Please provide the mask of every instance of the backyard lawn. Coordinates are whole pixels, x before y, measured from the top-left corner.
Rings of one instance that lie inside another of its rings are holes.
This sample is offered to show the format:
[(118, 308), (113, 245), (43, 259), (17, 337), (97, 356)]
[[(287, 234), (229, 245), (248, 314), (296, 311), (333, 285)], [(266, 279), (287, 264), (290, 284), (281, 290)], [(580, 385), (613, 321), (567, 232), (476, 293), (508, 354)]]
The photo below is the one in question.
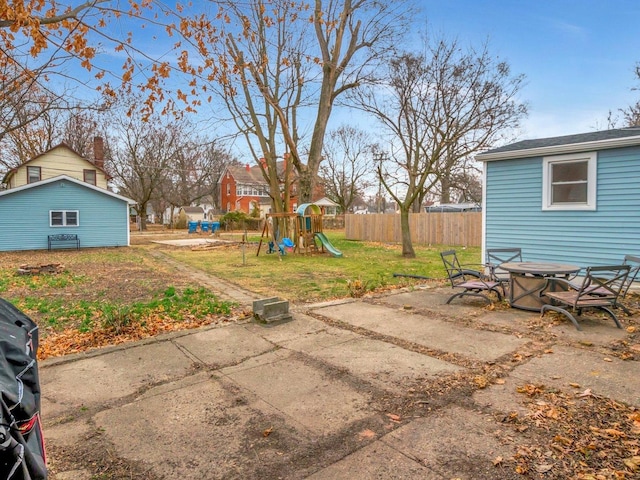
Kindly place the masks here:
[[(439, 252), (452, 247), (415, 245), (416, 259), (406, 259), (401, 256), (401, 245), (373, 243), (346, 240), (342, 231), (330, 231), (325, 233), (335, 247), (343, 253), (343, 257), (334, 257), (328, 254), (266, 254), (268, 249), (264, 244), (256, 257), (259, 237), (249, 237), (249, 244), (225, 246), (203, 249), (193, 248), (167, 249), (166, 253), (183, 263), (191, 265), (212, 275), (227, 279), (248, 289), (266, 296), (279, 296), (294, 302), (311, 302), (352, 296), (356, 297), (368, 292), (378, 291), (423, 283), (427, 280), (397, 276), (393, 273), (423, 276), (442, 283), (446, 275)], [(477, 263), (480, 259), (480, 247), (457, 249), (461, 263)]]
[[(8, 252), (0, 256), (0, 296), (11, 302), (37, 322), (40, 332), (39, 358), (83, 351), (95, 347), (110, 345), (155, 335), (167, 331), (197, 327), (207, 323), (231, 321), (243, 313), (233, 305), (219, 300), (188, 277), (164, 266), (152, 257), (143, 248), (131, 248), (46, 251)], [(53, 265), (58, 267), (60, 273), (48, 273), (21, 275), (17, 270), (24, 265), (34, 266)]]
[[(148, 337), (168, 331), (192, 328), (211, 323), (229, 322), (246, 318), (250, 313), (235, 305), (220, 300), (189, 276), (166, 265), (150, 253), (150, 249), (157, 249), (179, 261), (215, 276), (220, 277), (265, 296), (279, 296), (298, 303), (359, 296), (367, 293), (415, 285), (429, 280), (392, 276), (396, 273), (424, 276), (442, 281), (445, 273), (438, 253), (447, 247), (416, 246), (417, 259), (402, 259), (400, 246), (347, 241), (342, 232), (327, 232), (330, 241), (345, 255), (335, 258), (327, 254), (288, 255), (267, 254), (264, 245), (260, 254), (256, 257), (258, 237), (249, 237), (250, 244), (233, 243), (205, 250), (191, 247), (175, 247), (151, 243), (151, 236), (129, 248), (15, 252), (4, 253), (0, 258), (0, 295), (14, 304), (39, 324), (41, 342), (39, 352), (40, 357), (56, 356)], [(37, 266), (58, 265), (59, 273), (18, 274), (21, 265)], [(462, 263), (479, 261), (479, 248), (459, 249)]]

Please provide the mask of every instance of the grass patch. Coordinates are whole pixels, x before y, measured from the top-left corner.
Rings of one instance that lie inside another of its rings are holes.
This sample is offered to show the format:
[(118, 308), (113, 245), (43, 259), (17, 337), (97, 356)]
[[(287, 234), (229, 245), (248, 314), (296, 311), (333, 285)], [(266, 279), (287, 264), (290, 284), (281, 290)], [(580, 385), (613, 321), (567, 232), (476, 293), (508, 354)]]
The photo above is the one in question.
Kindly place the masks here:
[(220, 300), (210, 292), (202, 287), (188, 288), (178, 292), (174, 287), (169, 287), (163, 295), (146, 302), (136, 302), (130, 305), (113, 303), (80, 301), (76, 302), (62, 302), (58, 300), (29, 298), (24, 300), (14, 301), (15, 305), (28, 315), (35, 309), (41, 314), (45, 311), (45, 320), (53, 330), (43, 339), (39, 353), (40, 359), (80, 351), (93, 347), (115, 344), (147, 337), (174, 330), (193, 328), (226, 318), (232, 313), (234, 304)]
[(17, 274), (15, 269), (5, 268), (0, 268), (0, 293), (6, 292), (10, 289), (19, 288), (23, 288), (31, 290), (36, 290), (45, 288), (58, 289), (66, 288), (71, 285), (82, 283), (87, 279), (84, 275), (75, 275), (67, 271), (55, 274), (51, 273), (45, 273), (37, 275), (23, 275)]
[[(244, 245), (244, 256), (241, 246), (228, 247), (206, 250), (168, 250), (167, 253), (177, 260), (238, 284), (266, 296), (275, 295), (297, 302), (310, 302), (350, 296), (357, 297), (369, 292), (414, 285), (426, 282), (424, 280), (392, 276), (396, 273), (424, 276), (439, 281), (444, 281), (446, 275), (439, 253), (450, 247), (442, 246), (415, 246), (416, 259), (406, 259), (401, 256), (401, 245), (351, 241), (345, 239), (343, 232), (330, 231), (325, 233), (336, 248), (343, 252), (344, 257), (333, 257), (327, 254), (289, 254), (282, 256), (275, 254), (266, 254), (267, 248), (263, 245), (260, 255), (256, 256), (257, 248), (256, 244)], [(464, 249), (457, 247), (460, 263), (477, 263), (480, 259), (480, 248), (476, 247)]]
[(101, 301), (71, 300), (46, 297), (29, 297), (13, 300), (13, 304), (28, 315), (36, 314), (49, 326), (58, 331), (73, 327), (82, 333), (98, 328), (107, 329), (119, 329), (123, 326), (144, 323), (148, 318), (156, 316), (166, 317), (177, 322), (189, 317), (202, 317), (230, 313), (232, 304), (218, 300), (216, 296), (202, 287), (188, 288), (181, 292), (176, 291), (175, 287), (169, 287), (162, 295), (149, 301), (126, 304)]

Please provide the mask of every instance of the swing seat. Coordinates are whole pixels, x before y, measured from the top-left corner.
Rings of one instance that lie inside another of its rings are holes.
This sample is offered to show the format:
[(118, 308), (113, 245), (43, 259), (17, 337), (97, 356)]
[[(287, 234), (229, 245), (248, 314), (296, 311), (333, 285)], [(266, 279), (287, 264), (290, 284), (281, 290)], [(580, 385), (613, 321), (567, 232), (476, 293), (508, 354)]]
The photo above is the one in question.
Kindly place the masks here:
[(282, 244), (287, 248), (293, 248), (294, 246), (292, 240), (286, 237), (284, 239), (283, 237)]

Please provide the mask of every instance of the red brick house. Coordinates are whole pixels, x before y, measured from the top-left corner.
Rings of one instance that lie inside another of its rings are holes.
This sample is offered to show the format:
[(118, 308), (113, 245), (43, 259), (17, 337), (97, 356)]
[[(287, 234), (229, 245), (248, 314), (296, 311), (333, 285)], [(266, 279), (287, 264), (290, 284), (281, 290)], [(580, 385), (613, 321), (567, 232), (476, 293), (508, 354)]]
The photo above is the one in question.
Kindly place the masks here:
[[(247, 164), (243, 166), (228, 166), (219, 179), (220, 189), (220, 205), (223, 212), (240, 211), (250, 214), (258, 209), (261, 218), (271, 211), (271, 198), (269, 194), (269, 186), (263, 177), (259, 166)], [(295, 211), (298, 203), (297, 196), (297, 183), (294, 177), (291, 187), (291, 211)], [(324, 195), (324, 186), (319, 182), (314, 192), (313, 199), (321, 199)], [(285, 162), (278, 162), (278, 169), (282, 171)]]

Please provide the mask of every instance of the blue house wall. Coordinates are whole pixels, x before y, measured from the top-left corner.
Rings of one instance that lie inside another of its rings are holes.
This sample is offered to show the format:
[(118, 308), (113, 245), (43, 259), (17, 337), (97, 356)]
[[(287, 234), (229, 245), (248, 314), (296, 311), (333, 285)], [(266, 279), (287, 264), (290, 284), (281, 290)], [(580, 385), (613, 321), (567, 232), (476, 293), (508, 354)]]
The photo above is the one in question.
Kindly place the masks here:
[[(47, 249), (47, 236), (51, 234), (67, 233), (78, 234), (82, 247), (128, 246), (129, 242), (128, 230), (129, 228), (128, 203), (109, 194), (64, 179), (0, 196), (0, 251)], [(79, 226), (50, 227), (49, 210), (77, 210), (79, 214)]]
[(620, 264), (625, 254), (640, 255), (640, 146), (597, 151), (597, 207), (595, 211), (542, 211), (543, 157), (538, 157), (490, 161), (485, 162), (486, 193), (485, 198), (485, 248), (522, 247), (524, 261), (548, 261), (575, 264), (583, 267), (589, 265)]

